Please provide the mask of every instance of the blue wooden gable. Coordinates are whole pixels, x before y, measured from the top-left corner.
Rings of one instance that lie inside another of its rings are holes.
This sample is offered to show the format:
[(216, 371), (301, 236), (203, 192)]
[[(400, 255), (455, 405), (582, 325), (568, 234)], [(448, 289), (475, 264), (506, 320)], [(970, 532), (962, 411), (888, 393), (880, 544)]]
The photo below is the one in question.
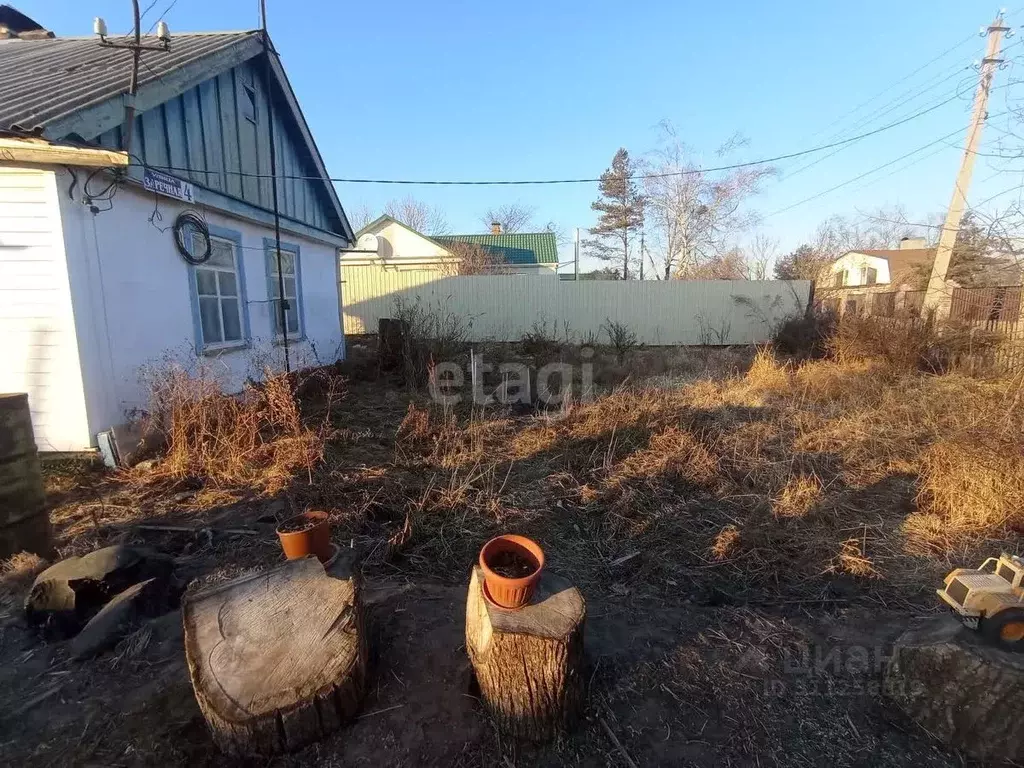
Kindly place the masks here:
[[(263, 53), (208, 78), (179, 93), (168, 92), (165, 99), (136, 114), (131, 150), (132, 160), (188, 180), (210, 192), (198, 195), (200, 201), (241, 214), (253, 213), (257, 219), (268, 221), (266, 213), (273, 210), (268, 97), (265, 80)], [(323, 180), (322, 164), (282, 71), (274, 59), (274, 73), (272, 94), (279, 210), (282, 217), (350, 242), (352, 234), (329, 181)], [(83, 137), (113, 150), (121, 147), (121, 126), (115, 126), (93, 137)], [(132, 175), (141, 175), (141, 168), (132, 168)]]

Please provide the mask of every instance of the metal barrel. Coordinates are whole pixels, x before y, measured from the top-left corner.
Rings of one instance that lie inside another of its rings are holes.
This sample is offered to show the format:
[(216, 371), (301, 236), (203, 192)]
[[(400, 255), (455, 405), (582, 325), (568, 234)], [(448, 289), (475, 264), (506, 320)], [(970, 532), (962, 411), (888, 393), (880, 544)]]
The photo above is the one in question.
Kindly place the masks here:
[(52, 533), (48, 514), (40, 465), (33, 432), (27, 393), (5, 394), (0, 392), (0, 559), (25, 550), (45, 556), (52, 555)]

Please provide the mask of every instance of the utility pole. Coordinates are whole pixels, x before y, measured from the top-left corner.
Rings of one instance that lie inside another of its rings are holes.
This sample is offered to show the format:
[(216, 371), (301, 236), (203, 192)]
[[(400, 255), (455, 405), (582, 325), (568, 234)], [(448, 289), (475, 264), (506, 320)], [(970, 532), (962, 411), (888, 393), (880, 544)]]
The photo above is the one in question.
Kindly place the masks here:
[(100, 37), (101, 47), (129, 49), (132, 53), (132, 66), (128, 92), (123, 96), (124, 106), (124, 114), (122, 126), (122, 149), (126, 152), (130, 152), (136, 111), (135, 100), (138, 88), (139, 65), (142, 51), (147, 50), (166, 52), (170, 50), (170, 32), (165, 22), (161, 20), (157, 25), (157, 44), (146, 44), (142, 42), (140, 9), (138, 0), (132, 0), (134, 29), (133, 30), (133, 39), (127, 42), (110, 40), (107, 36), (107, 28), (105, 23), (99, 16), (94, 21), (94, 33)]
[(644, 243), (644, 232), (645, 231), (641, 230), (640, 247), (640, 261), (639, 280), (642, 281), (644, 280), (644, 252), (645, 248)]
[(988, 39), (985, 57), (981, 62), (979, 83), (975, 95), (972, 112), (972, 121), (968, 130), (966, 146), (945, 221), (940, 234), (935, 257), (924, 301), (924, 308), (935, 312), (937, 317), (947, 316), (951, 302), (951, 296), (947, 283), (947, 274), (966, 204), (966, 192), (970, 184), (975, 159), (987, 113), (987, 103), (995, 70), (1002, 61), (999, 57), (1002, 37), (1010, 29), (1004, 25), (1001, 11), (987, 30)]
[(266, 0), (260, 0), (260, 16), (264, 63), (264, 87), (266, 92), (267, 106), (268, 142), (270, 146), (270, 174), (271, 178), (278, 287), (278, 316), (281, 327), (282, 341), (286, 374), (291, 372), (287, 320), (287, 313), (290, 308), (290, 303), (286, 296), (282, 264), (276, 151), (275, 146), (274, 117), (274, 103), (271, 55), (276, 55), (271, 46), (267, 27)]
[(579, 281), (580, 239), (580, 229), (577, 227), (574, 234), (574, 281)]

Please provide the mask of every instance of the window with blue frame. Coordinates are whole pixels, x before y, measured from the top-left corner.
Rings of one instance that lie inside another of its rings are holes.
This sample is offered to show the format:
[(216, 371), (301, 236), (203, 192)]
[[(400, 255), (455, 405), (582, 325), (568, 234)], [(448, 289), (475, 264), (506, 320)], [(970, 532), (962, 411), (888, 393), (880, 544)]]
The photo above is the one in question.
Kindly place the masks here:
[(244, 342), (243, 304), (240, 287), (239, 255), (235, 242), (211, 235), (211, 256), (205, 263), (195, 266), (195, 283), (203, 348), (210, 349), (227, 346), (234, 346)]
[(283, 337), (282, 322), (282, 306), (284, 311), (284, 326), (289, 337), (302, 337), (301, 300), (299, 282), (299, 253), (297, 247), (293, 250), (282, 247), (279, 259), (276, 247), (272, 243), (267, 246), (266, 252), (268, 283), (268, 292), (272, 309), (272, 326), (276, 337)]

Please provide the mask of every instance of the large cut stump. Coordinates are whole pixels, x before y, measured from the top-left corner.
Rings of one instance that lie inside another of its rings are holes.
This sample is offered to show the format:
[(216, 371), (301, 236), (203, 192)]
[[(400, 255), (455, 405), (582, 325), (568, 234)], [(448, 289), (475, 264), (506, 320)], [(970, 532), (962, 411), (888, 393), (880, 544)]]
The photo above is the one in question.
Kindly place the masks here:
[(964, 627), (951, 617), (940, 616), (906, 632), (898, 639), (886, 671), (885, 691), (910, 716), (939, 739), (979, 760), (1022, 762), (1024, 756), (1024, 654), (1016, 654), (983, 644), (977, 633)]
[(329, 734), (355, 714), (364, 692), (366, 657), (362, 607), (357, 580), (348, 570), (329, 576), (316, 558), (303, 558), (205, 590), (185, 600), (183, 612), (186, 657), (197, 701), (220, 748), (230, 754), (273, 754), (300, 748)]
[(582, 594), (566, 580), (548, 572), (544, 573), (531, 604), (514, 611), (503, 609), (489, 602), (483, 592), (483, 575), (479, 567), (474, 567), (468, 593), (466, 619), (466, 645), (484, 703), (501, 728), (513, 735), (535, 740), (550, 739), (577, 715), (582, 701), (583, 634), (586, 609)]

